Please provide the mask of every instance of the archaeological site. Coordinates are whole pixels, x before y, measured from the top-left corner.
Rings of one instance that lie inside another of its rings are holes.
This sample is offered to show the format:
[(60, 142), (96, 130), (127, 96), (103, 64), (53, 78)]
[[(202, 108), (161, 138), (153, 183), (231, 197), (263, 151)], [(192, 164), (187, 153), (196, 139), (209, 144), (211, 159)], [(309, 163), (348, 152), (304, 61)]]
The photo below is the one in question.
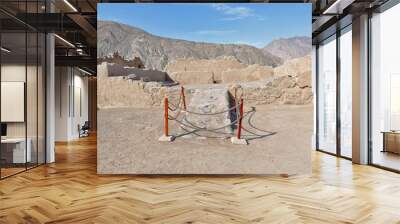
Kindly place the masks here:
[[(159, 37), (135, 27), (108, 21), (98, 21), (98, 69), (99, 157), (98, 172), (106, 174), (130, 173), (135, 174), (244, 174), (305, 173), (309, 172), (311, 135), (312, 131), (313, 95), (311, 75), (311, 39), (306, 37), (296, 37), (276, 40), (262, 49), (243, 44), (219, 44), (188, 41)], [(291, 50), (282, 55), (282, 49)]]

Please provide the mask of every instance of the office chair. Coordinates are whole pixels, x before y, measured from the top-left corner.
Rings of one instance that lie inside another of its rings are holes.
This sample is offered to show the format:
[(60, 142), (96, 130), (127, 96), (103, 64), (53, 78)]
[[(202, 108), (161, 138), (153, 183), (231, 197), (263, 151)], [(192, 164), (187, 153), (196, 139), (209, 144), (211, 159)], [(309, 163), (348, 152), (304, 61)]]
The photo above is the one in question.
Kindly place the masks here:
[(78, 125), (79, 133), (79, 138), (83, 137), (87, 137), (89, 134), (90, 124), (89, 126), (89, 121), (85, 121), (84, 125), (80, 127), (80, 125)]

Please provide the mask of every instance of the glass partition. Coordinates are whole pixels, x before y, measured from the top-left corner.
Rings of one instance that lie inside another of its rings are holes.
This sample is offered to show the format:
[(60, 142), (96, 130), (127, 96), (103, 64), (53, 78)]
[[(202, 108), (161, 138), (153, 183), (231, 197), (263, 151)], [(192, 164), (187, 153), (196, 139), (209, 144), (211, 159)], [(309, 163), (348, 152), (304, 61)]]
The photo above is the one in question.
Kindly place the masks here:
[(348, 158), (352, 158), (352, 38), (351, 25), (341, 31), (340, 42), (340, 102), (340, 142), (340, 151), (341, 155)]
[(318, 125), (318, 149), (324, 151), (331, 153), (336, 153), (336, 37), (335, 35), (319, 45), (318, 50)]
[(37, 165), (37, 161), (38, 153), (37, 155), (38, 143), (37, 139), (38, 125), (37, 121), (38, 113), (38, 104), (37, 100), (38, 94), (37, 82), (38, 76), (38, 51), (37, 47), (38, 43), (38, 34), (30, 31), (27, 35), (27, 50), (28, 54), (27, 61), (27, 96), (26, 100), (27, 122), (27, 150), (30, 151), (30, 159), (27, 164), (27, 168), (33, 167)]
[(376, 165), (396, 170), (400, 170), (400, 81), (400, 65), (398, 55), (400, 51), (400, 34), (395, 27), (398, 27), (398, 21), (400, 21), (400, 5), (397, 5), (384, 12), (373, 16), (371, 20), (372, 59), (371, 88), (371, 109), (370, 113), (371, 119), (371, 135), (372, 145), (370, 157), (371, 162)]
[(31, 151), (27, 150), (27, 146), (26, 135), (27, 131), (26, 120), (26, 81), (27, 69), (26, 62), (27, 60), (26, 35), (25, 31), (20, 33), (2, 33), (1, 36), (1, 79), (1, 104), (0, 108), (1, 112), (1, 125), (2, 129), (1, 144), (1, 174), (3, 178), (25, 170), (26, 168), (26, 162), (30, 162), (31, 156)]
[[(45, 49), (46, 40), (44, 34), (6, 14), (0, 12), (0, 45), (1, 49), (0, 66), (0, 88), (1, 92), (0, 103), (1, 138), (0, 151), (0, 178), (4, 178), (37, 166), (37, 165), (45, 163), (45, 67), (46, 54)], [(19, 13), (39, 13), (43, 11), (43, 1), (21, 1), (16, 4), (12, 2), (5, 2), (1, 1), (0, 6), (9, 9), (14, 9)]]

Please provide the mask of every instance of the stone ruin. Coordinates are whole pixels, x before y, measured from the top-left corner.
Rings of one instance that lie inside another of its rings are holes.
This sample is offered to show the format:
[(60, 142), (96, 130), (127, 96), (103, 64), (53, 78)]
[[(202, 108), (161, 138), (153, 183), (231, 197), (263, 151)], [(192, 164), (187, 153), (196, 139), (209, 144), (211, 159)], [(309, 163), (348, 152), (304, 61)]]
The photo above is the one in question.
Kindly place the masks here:
[(175, 81), (183, 85), (194, 84), (208, 84), (223, 83), (246, 82), (259, 81), (267, 78), (273, 76), (274, 70), (272, 67), (255, 64), (251, 65), (247, 65), (242, 63), (233, 57), (225, 57), (227, 56), (209, 60), (205, 59), (181, 59), (170, 62), (165, 69), (169, 76)]
[[(187, 112), (183, 112), (185, 118), (182, 122), (190, 127), (180, 125), (183, 132), (191, 132), (195, 130), (199, 127), (213, 130), (215, 128), (218, 133), (212, 132), (202, 133), (202, 131), (187, 135), (184, 137), (193, 137), (199, 134), (204, 137), (204, 133), (209, 137), (224, 136), (228, 136), (233, 133), (232, 120), (230, 108), (231, 106), (228, 88), (221, 86), (216, 87), (209, 86), (190, 90), (187, 92), (190, 96), (187, 107)], [(190, 111), (196, 112), (191, 114)], [(203, 114), (213, 114), (211, 115), (205, 115)], [(198, 114), (195, 113), (202, 113)], [(226, 134), (219, 134), (224, 133)]]
[(311, 76), (311, 56), (298, 58), (287, 61), (281, 66), (274, 68), (268, 66), (254, 65), (246, 65), (231, 57), (221, 57), (216, 59), (208, 60), (182, 59), (174, 61), (167, 65), (166, 71), (148, 70), (123, 66), (116, 64), (105, 62), (98, 65), (98, 103), (100, 108), (127, 107), (158, 107), (163, 105), (163, 98), (167, 95), (172, 98), (179, 96), (180, 88), (176, 84), (184, 85), (190, 96), (192, 90), (211, 85), (216, 88), (227, 88), (231, 96), (234, 96), (235, 92), (244, 98), (249, 104), (308, 104), (312, 102)]
[(104, 62), (108, 63), (112, 63), (117, 64), (124, 66), (133, 67), (143, 69), (145, 68), (144, 64), (140, 58), (138, 57), (133, 58), (135, 59), (129, 60), (128, 60), (119, 55), (118, 51), (117, 53), (116, 51), (112, 56), (100, 58), (99, 57), (97, 61), (99, 65), (100, 64)]

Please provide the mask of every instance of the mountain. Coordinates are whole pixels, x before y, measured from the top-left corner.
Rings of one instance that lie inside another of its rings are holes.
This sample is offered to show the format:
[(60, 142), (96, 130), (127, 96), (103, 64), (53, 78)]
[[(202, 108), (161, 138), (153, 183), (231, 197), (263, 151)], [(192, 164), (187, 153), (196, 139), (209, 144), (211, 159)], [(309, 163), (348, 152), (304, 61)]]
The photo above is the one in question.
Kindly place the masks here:
[(291, 38), (283, 38), (275, 40), (270, 43), (262, 49), (264, 53), (269, 54), (267, 55), (271, 54), (277, 56), (281, 58), (285, 61), (289, 59), (297, 58), (302, 57), (310, 53), (312, 49), (312, 41), (310, 37), (293, 37)]
[(173, 61), (177, 59), (185, 58), (202, 59), (213, 59), (222, 56), (231, 56), (243, 63), (248, 64), (254, 64), (267, 65), (275, 67), (283, 63), (282, 59), (269, 53), (255, 47), (247, 45), (225, 44), (218, 44), (187, 41), (161, 37), (153, 35), (141, 29), (131, 26), (109, 21), (98, 21), (98, 58), (110, 57), (116, 52), (126, 60), (133, 60), (136, 56), (143, 62), (146, 68), (152, 69), (163, 70), (169, 61)]

